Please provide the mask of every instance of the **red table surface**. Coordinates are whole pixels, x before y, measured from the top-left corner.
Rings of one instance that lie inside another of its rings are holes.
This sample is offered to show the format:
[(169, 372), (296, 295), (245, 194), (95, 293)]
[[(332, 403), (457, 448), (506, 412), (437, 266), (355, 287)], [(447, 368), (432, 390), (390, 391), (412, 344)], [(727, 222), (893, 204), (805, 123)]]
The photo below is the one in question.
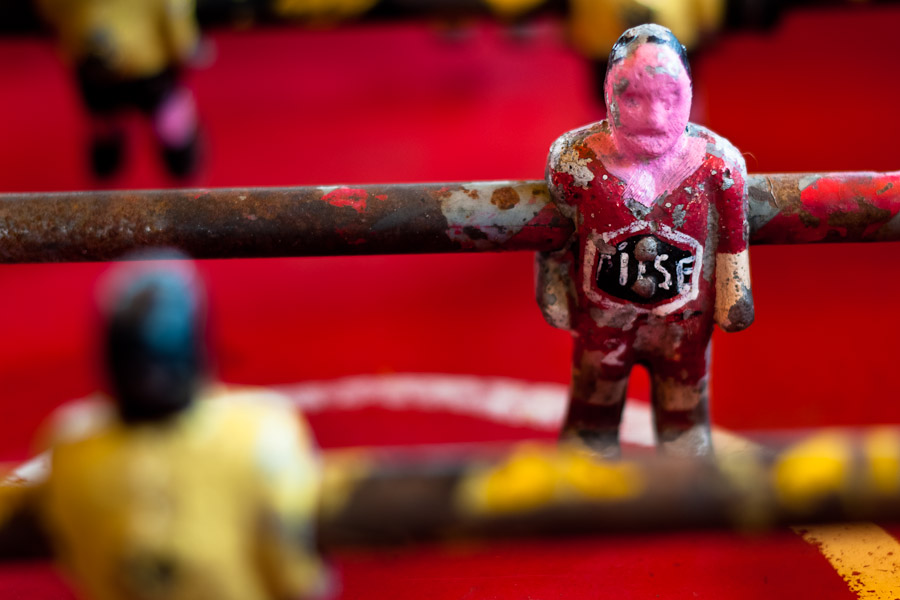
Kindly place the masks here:
[[(566, 47), (557, 24), (542, 22), (531, 39), (521, 40), (492, 25), (477, 24), (466, 38), (449, 40), (424, 23), (362, 25), (326, 32), (286, 28), (212, 32), (219, 56), (212, 68), (191, 75), (209, 142), (209, 166), (196, 184), (210, 187), (540, 178), (549, 144), (562, 132), (603, 116), (591, 97), (588, 64)], [(209, 261), (199, 265), (209, 284), (219, 375), (228, 382), (268, 384), (333, 378), (358, 373), (427, 372), (504, 376), (535, 381), (566, 382), (569, 368), (570, 337), (545, 325), (533, 301), (532, 255), (522, 254)], [(900, 421), (894, 347), (900, 334), (897, 244), (755, 247), (751, 253), (758, 322), (745, 333), (715, 336), (713, 418), (730, 429), (765, 429)], [(706, 125), (733, 141), (745, 153), (750, 172), (899, 169), (900, 163), (896, 34), (900, 7), (880, 6), (794, 12), (771, 34), (728, 34), (694, 61), (696, 103)], [(339, 555), (345, 598), (541, 598), (854, 597), (818, 551), (790, 532), (759, 538), (710, 533), (591, 540), (492, 544)], [(33, 431), (54, 406), (98, 388), (93, 287), (107, 264), (0, 266), (0, 460), (25, 458)], [(83, 116), (68, 74), (47, 40), (0, 39), (0, 191), (96, 189), (85, 173)], [(323, 447), (480, 439), (517, 439), (540, 434), (447, 415), (369, 411), (359, 414), (320, 414), (312, 422)], [(144, 128), (136, 127), (128, 170), (111, 185), (124, 188), (175, 186), (160, 171)], [(0, 597), (55, 598), (63, 585), (43, 567), (0, 569)], [(641, 373), (632, 385), (631, 397), (647, 398), (647, 378)]]

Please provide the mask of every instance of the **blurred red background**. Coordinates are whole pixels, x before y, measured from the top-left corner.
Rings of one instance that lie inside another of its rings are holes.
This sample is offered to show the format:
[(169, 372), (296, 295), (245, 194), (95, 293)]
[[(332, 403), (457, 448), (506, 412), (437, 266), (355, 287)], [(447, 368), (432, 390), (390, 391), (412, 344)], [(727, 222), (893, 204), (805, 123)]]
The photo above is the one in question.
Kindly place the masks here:
[[(478, 24), (461, 40), (449, 40), (424, 23), (361, 25), (327, 32), (285, 28), (212, 32), (219, 56), (212, 68), (191, 75), (209, 140), (209, 166), (198, 183), (207, 187), (540, 178), (549, 144), (562, 132), (600, 117), (602, 109), (591, 97), (588, 65), (567, 48), (556, 24), (543, 21), (526, 40), (493, 26)], [(569, 336), (544, 324), (533, 300), (532, 257), (526, 254), (210, 261), (202, 263), (213, 302), (220, 375), (227, 381), (260, 384), (291, 382), (361, 373), (402, 372), (466, 373), (565, 382), (569, 371)], [(899, 421), (900, 409), (893, 351), (900, 329), (894, 310), (900, 299), (900, 280), (895, 274), (900, 245), (876, 244), (753, 248), (752, 266), (758, 313), (756, 325), (742, 334), (715, 334), (713, 419), (730, 428), (778, 428)], [(896, 33), (900, 7), (877, 7), (792, 12), (771, 34), (730, 34), (694, 60), (696, 100), (708, 126), (732, 140), (745, 154), (751, 172), (897, 169), (900, 165)], [(36, 423), (57, 404), (97, 387), (91, 310), (93, 285), (104, 264), (0, 266), (0, 331), (0, 421), (17, 424), (0, 439), (0, 457), (21, 457)], [(82, 190), (97, 187), (86, 173), (83, 115), (69, 75), (45, 39), (0, 40), (1, 116), (0, 191)], [(112, 185), (125, 188), (172, 186), (157, 163), (147, 132), (136, 123), (128, 170)], [(646, 377), (637, 376), (631, 394), (646, 397)]]
[[(468, 36), (450, 39), (422, 23), (360, 25), (328, 32), (285, 28), (211, 32), (219, 55), (213, 67), (191, 75), (209, 142), (209, 164), (197, 185), (212, 187), (541, 178), (548, 146), (560, 133), (603, 116), (592, 95), (589, 66), (566, 46), (558, 24), (546, 20), (524, 39), (491, 24), (476, 23)], [(211, 293), (220, 377), (229, 382), (268, 384), (325, 379), (360, 373), (429, 372), (501, 376), (565, 383), (569, 375), (570, 336), (545, 325), (533, 299), (532, 255), (499, 254), (206, 261), (200, 264)], [(745, 333), (715, 336), (713, 371), (713, 419), (731, 429), (766, 429), (900, 421), (900, 390), (894, 353), (900, 329), (894, 310), (900, 305), (899, 244), (754, 247), (751, 253), (758, 322)], [(873, 7), (792, 12), (772, 33), (728, 34), (694, 60), (695, 101), (706, 125), (733, 141), (745, 154), (750, 172), (899, 169), (900, 159), (896, 33), (900, 6)], [(97, 389), (92, 288), (106, 264), (0, 265), (0, 459), (23, 459), (37, 424), (55, 405)], [(96, 189), (86, 173), (83, 115), (69, 75), (47, 40), (0, 38), (0, 192)], [(410, 439), (469, 439), (466, 421), (404, 417), (385, 434), (370, 422), (316, 428), (323, 445), (400, 442)], [(177, 185), (164, 176), (150, 145), (149, 132), (136, 124), (127, 172), (113, 182), (115, 188), (146, 188)], [(647, 398), (647, 378), (641, 374), (632, 383), (631, 397)], [(404, 422), (420, 429), (404, 433)]]

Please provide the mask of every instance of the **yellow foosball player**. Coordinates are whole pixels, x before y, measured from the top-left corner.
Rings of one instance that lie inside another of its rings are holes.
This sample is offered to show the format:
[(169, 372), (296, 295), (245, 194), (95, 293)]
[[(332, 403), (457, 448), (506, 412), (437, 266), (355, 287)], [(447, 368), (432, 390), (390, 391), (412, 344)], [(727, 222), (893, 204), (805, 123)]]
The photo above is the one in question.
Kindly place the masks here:
[(47, 479), (22, 492), (19, 501), (30, 501), (54, 545), (53, 551), (87, 597), (95, 599), (182, 599), (251, 600), (323, 597), (331, 587), (328, 573), (316, 551), (312, 524), (318, 500), (320, 468), (307, 429), (291, 407), (277, 395), (261, 391), (232, 392), (209, 385), (205, 377), (207, 362), (203, 329), (203, 304), (187, 265), (172, 263), (164, 270), (147, 270), (121, 288), (108, 312), (107, 357), (114, 400), (85, 402), (60, 412), (53, 430)]
[(603, 84), (606, 73), (607, 58), (614, 44), (623, 30), (644, 23), (655, 23), (668, 27), (689, 52), (695, 50), (705, 38), (717, 32), (723, 26), (727, 8), (725, 0), (569, 0), (568, 30), (572, 43), (581, 54), (593, 61), (595, 72), (595, 82), (598, 97), (603, 98)]
[(176, 178), (192, 175), (198, 166), (199, 134), (195, 102), (192, 93), (181, 81), (181, 70), (197, 56), (200, 39), (193, 0), (37, 0), (42, 12), (57, 34), (63, 54), (73, 67), (82, 99), (91, 117), (90, 159), (93, 173), (100, 178), (114, 175), (121, 166), (125, 143), (121, 117), (125, 110), (138, 110), (150, 120), (167, 170)]

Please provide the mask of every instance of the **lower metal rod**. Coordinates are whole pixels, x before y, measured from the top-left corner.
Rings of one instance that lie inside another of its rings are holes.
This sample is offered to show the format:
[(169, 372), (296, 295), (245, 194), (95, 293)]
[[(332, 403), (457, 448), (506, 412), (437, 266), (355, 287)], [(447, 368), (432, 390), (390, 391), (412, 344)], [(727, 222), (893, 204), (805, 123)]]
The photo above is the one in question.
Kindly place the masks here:
[[(236, 258), (528, 250), (547, 251), (561, 248), (574, 230), (573, 224), (554, 207), (544, 181), (277, 188), (126, 191), (26, 194), (0, 194), (0, 263), (107, 261), (149, 248), (174, 247), (196, 258)], [(783, 244), (826, 242), (900, 241), (900, 172), (754, 175), (747, 179), (752, 243)]]
[(777, 450), (748, 444), (713, 461), (650, 457), (641, 460), (598, 461), (573, 448), (524, 446), (508, 454), (453, 460), (447, 458), (403, 460), (355, 454), (331, 457), (328, 471), (332, 482), (325, 490), (318, 528), (323, 544), (330, 547), (353, 545), (363, 546), (461, 538), (594, 535), (718, 528), (743, 530), (838, 521), (900, 521), (900, 429), (879, 429), (861, 433), (824, 432)]
[[(850, 433), (826, 431), (776, 449), (747, 444), (720, 455), (715, 462), (659, 457), (617, 461), (597, 461), (576, 448), (529, 444), (503, 448), (475, 446), (462, 453), (439, 448), (434, 451), (345, 451), (325, 453), (325, 475), (317, 527), (320, 545), (326, 549), (473, 538), (487, 539), (522, 536), (568, 536), (715, 528), (747, 530), (785, 525), (856, 520), (900, 521), (900, 428)], [(32, 507), (23, 501), (17, 511), (0, 506), (0, 561), (49, 558), (49, 544)], [(0, 488), (0, 496), (13, 497), (28, 480), (9, 478)]]

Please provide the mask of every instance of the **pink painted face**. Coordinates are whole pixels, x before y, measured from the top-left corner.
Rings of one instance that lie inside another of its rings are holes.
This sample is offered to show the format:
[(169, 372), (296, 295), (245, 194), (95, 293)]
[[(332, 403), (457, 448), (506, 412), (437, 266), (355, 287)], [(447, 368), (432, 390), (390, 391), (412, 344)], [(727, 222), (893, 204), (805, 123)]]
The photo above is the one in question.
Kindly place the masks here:
[(646, 42), (636, 49), (632, 54), (613, 66), (606, 79), (605, 90), (612, 129), (618, 149), (630, 158), (641, 159), (655, 158), (663, 155), (673, 147), (683, 133), (688, 122), (692, 97), (690, 79), (677, 54), (670, 47)]

